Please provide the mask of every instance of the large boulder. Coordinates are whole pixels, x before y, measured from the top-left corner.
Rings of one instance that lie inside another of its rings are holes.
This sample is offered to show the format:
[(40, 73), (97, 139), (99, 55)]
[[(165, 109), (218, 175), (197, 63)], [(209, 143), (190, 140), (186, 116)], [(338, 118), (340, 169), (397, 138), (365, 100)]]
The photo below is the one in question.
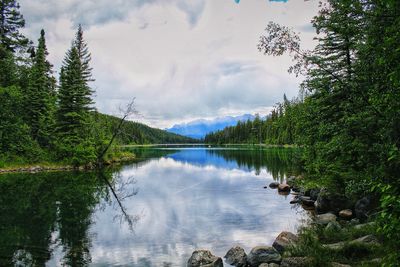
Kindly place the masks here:
[(292, 245), (298, 241), (298, 236), (290, 232), (283, 231), (285, 232), (281, 232), (276, 238), (272, 246), (280, 253), (283, 254), (283, 253), (288, 246)]
[(260, 264), (265, 263), (280, 263), (282, 258), (278, 251), (274, 248), (269, 246), (257, 246), (252, 249), (247, 257), (247, 261), (250, 266), (253, 267), (258, 267)]
[(315, 202), (315, 207), (317, 212), (320, 213), (333, 212), (337, 213), (341, 210), (347, 209), (353, 205), (352, 201), (345, 197), (345, 196), (338, 194), (329, 192), (325, 189), (321, 189)]
[(310, 198), (312, 197), (306, 196), (300, 196), (299, 198), (301, 201), (302, 205), (308, 206), (310, 207), (314, 207), (314, 205), (315, 201)]
[(247, 266), (247, 256), (243, 248), (239, 247), (240, 246), (235, 246), (228, 251), (224, 257), (226, 259), (226, 263), (238, 267), (243, 267)]
[(310, 189), (309, 194), (310, 198), (315, 201), (316, 201), (320, 192), (320, 189)]
[(327, 214), (323, 214), (315, 216), (315, 222), (318, 224), (322, 225), (326, 225), (330, 223), (331, 222), (336, 221), (336, 215), (331, 213), (325, 213)]
[(283, 258), (280, 265), (282, 267), (307, 267), (311, 265), (311, 259), (307, 257), (286, 257), (288, 258)]
[(223, 267), (223, 262), (221, 258), (213, 255), (210, 251), (206, 250), (197, 250), (192, 253), (192, 254), (187, 263), (187, 267)]

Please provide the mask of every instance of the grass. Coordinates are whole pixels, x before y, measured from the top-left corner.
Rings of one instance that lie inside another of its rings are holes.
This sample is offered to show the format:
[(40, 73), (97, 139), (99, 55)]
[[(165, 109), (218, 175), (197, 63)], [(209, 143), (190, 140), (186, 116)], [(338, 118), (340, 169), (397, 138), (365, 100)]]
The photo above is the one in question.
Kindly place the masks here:
[[(375, 266), (380, 265), (375, 262), (371, 262), (371, 260), (382, 257), (386, 253), (383, 245), (349, 242), (363, 236), (376, 233), (376, 226), (372, 225), (366, 226), (362, 228), (346, 225), (340, 230), (331, 230), (327, 229), (323, 226), (315, 225), (309, 225), (299, 230), (299, 242), (294, 246), (288, 249), (285, 256), (298, 257), (309, 257), (311, 260), (311, 266), (329, 266), (329, 262), (336, 262), (353, 266)], [(343, 241), (344, 245), (339, 249), (334, 249), (324, 246), (324, 244), (331, 244)]]

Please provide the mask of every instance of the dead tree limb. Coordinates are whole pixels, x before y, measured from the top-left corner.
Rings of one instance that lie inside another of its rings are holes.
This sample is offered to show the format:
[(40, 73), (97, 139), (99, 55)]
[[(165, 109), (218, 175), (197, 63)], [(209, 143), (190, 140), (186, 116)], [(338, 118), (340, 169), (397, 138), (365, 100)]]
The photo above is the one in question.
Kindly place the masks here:
[(135, 97), (126, 105), (125, 109), (119, 109), (121, 110), (123, 114), (118, 124), (116, 129), (115, 129), (109, 142), (98, 156), (97, 158), (98, 166), (102, 167), (104, 159), (103, 161), (103, 159), (105, 155), (112, 145), (115, 139), (120, 132), (120, 130), (125, 120), (130, 116), (138, 113), (134, 106)]

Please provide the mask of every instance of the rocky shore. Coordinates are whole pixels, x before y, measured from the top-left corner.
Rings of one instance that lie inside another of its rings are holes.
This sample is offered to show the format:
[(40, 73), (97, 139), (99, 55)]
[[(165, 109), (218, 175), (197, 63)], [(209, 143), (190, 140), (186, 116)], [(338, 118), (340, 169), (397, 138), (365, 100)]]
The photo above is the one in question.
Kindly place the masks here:
[[(319, 189), (318, 188), (305, 190), (297, 186), (296, 177), (289, 177), (285, 183), (273, 182), (264, 188), (270, 188), (283, 195), (293, 195), (293, 199), (289, 203), (293, 205), (300, 205), (306, 210), (310, 212), (311, 222), (305, 228), (317, 228), (323, 232), (337, 233), (338, 235), (352, 231), (357, 231), (363, 234), (362, 236), (355, 238), (348, 234), (346, 239), (341, 241), (317, 245), (322, 249), (333, 253), (340, 253), (354, 247), (368, 250), (367, 247), (376, 248), (381, 246), (380, 242), (376, 236), (372, 233), (368, 233), (374, 226), (373, 222), (367, 222), (373, 209), (373, 201), (371, 197), (365, 197), (355, 201), (348, 199), (342, 195), (330, 192), (323, 188)], [(233, 266), (240, 267), (301, 267), (316, 266), (313, 258), (309, 256), (300, 256), (292, 255), (291, 251), (295, 251), (297, 246), (301, 247), (302, 239), (298, 235), (293, 233), (284, 231), (279, 234), (271, 245), (259, 246), (252, 248), (248, 253), (242, 248), (238, 246), (234, 246), (228, 251), (224, 257), (226, 263)], [(195, 250), (187, 263), (187, 267), (223, 267), (223, 261), (221, 257), (213, 255), (211, 251), (205, 250)], [(362, 266), (379, 266), (381, 259), (377, 258), (371, 259), (367, 258)], [(353, 265), (327, 260), (323, 266), (348, 267)]]

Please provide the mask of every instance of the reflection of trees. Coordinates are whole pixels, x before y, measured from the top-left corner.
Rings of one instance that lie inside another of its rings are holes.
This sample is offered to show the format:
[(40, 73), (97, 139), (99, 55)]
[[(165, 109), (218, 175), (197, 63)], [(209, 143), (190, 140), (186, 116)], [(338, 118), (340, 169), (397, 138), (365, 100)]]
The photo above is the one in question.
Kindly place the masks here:
[(240, 168), (244, 168), (250, 170), (255, 170), (256, 174), (259, 174), (262, 168), (266, 168), (272, 175), (275, 180), (282, 181), (292, 174), (298, 172), (298, 151), (295, 149), (289, 149), (269, 148), (271, 149), (245, 150), (238, 149), (232, 150), (207, 150), (208, 153), (224, 158), (227, 162), (236, 162)]
[(119, 208), (120, 213), (113, 218), (120, 221), (120, 223), (125, 222), (128, 224), (130, 230), (133, 231), (136, 223), (141, 217), (138, 215), (132, 215), (128, 213), (124, 205), (123, 206), (123, 201), (132, 197), (138, 193), (138, 189), (132, 186), (136, 184), (136, 181), (133, 176), (125, 177), (122, 176), (121, 173), (116, 173), (113, 178), (111, 183), (107, 178), (107, 177), (100, 173), (99, 177), (102, 178), (108, 187), (108, 194), (112, 194), (116, 202), (115, 208)]
[(141, 147), (136, 147), (132, 149), (132, 151), (135, 155), (136, 160), (139, 161), (145, 161), (154, 158), (158, 158), (167, 156), (167, 155), (179, 152), (179, 149), (165, 149), (155, 148), (149, 147), (151, 148)]
[(53, 251), (57, 246), (62, 245), (63, 251), (63, 264), (70, 266), (86, 266), (91, 260), (90, 252), (91, 240), (89, 233), (89, 228), (92, 223), (92, 215), (101, 199), (107, 198), (111, 193), (115, 199), (121, 215), (131, 227), (139, 217), (131, 217), (123, 206), (123, 201), (137, 193), (131, 185), (136, 181), (132, 178), (123, 180), (119, 175), (113, 177), (111, 172), (103, 172), (99, 175), (94, 172), (75, 173), (67, 172), (65, 173), (50, 173), (2, 175), (0, 179), (0, 266), (13, 266), (19, 263), (23, 266), (45, 266), (46, 262), (50, 260)]

